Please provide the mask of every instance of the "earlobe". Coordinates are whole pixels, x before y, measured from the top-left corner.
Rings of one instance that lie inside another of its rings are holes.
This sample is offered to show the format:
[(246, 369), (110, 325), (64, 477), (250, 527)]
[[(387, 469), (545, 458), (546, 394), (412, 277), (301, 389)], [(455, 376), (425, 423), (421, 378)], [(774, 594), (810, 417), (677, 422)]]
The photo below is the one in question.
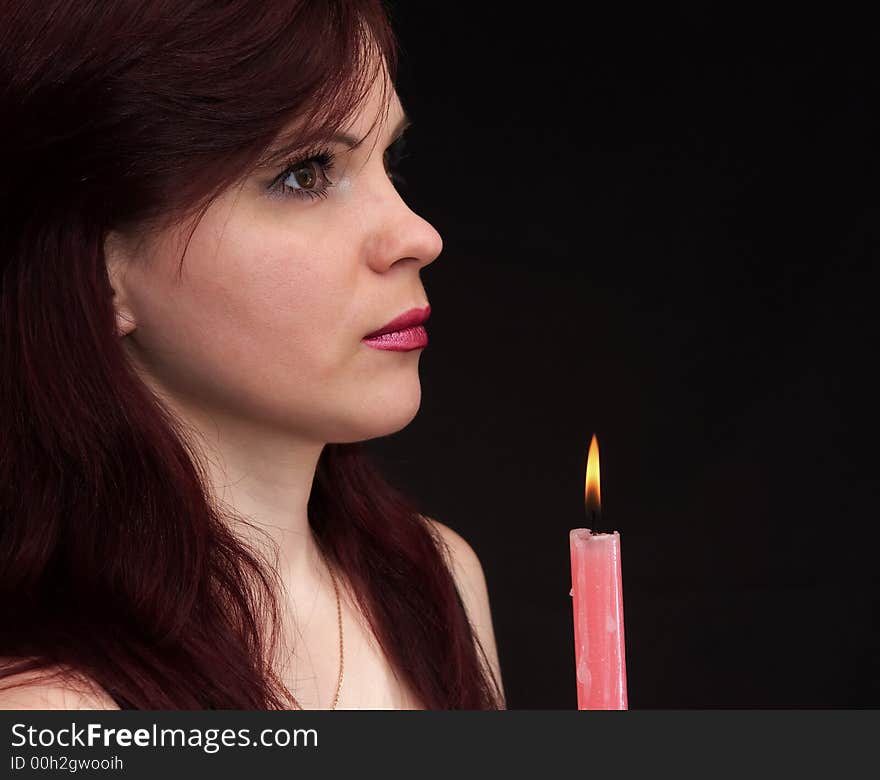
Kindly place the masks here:
[(132, 314), (126, 307), (116, 304), (116, 322), (117, 332), (120, 338), (127, 336), (136, 329), (136, 323)]
[(134, 314), (126, 303), (125, 289), (123, 281), (123, 270), (126, 264), (126, 260), (123, 256), (123, 250), (116, 233), (112, 231), (107, 235), (104, 245), (105, 262), (113, 296), (113, 303), (116, 315), (116, 329), (120, 338), (127, 336), (137, 328)]

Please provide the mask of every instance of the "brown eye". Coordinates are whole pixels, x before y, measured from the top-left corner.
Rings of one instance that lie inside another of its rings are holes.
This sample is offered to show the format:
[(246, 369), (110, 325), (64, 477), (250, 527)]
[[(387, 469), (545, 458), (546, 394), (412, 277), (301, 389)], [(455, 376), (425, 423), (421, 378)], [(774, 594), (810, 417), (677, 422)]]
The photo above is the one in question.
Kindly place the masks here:
[(406, 184), (405, 180), (398, 171), (398, 167), (402, 159), (406, 158), (405, 149), (405, 137), (400, 137), (387, 149), (384, 155), (386, 172), (392, 181), (399, 184)]
[(291, 171), (297, 185), (304, 189), (311, 189), (317, 179), (312, 162), (308, 162)]
[(268, 187), (269, 192), (281, 196), (289, 195), (302, 198), (326, 198), (330, 187), (335, 186), (327, 174), (333, 169), (334, 161), (334, 155), (328, 150), (321, 150), (306, 157), (291, 161), (284, 170)]

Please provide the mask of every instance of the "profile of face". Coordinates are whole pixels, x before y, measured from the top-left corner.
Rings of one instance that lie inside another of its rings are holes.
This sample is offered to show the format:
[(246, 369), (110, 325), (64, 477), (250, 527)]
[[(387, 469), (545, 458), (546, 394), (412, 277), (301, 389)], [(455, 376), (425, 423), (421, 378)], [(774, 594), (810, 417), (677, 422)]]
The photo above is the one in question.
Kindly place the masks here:
[(442, 239), (432, 225), (408, 208), (387, 172), (384, 154), (405, 115), (395, 92), (385, 121), (376, 121), (382, 108), (379, 80), (345, 132), (359, 140), (375, 125), (363, 144), (351, 150), (344, 142), (332, 140), (333, 166), (312, 162), (281, 177), (286, 166), (253, 175), (214, 200), (193, 233), (179, 273), (180, 258), (189, 224), (137, 243), (111, 232), (105, 248), (120, 333), (130, 360), (148, 385), (179, 408), (234, 424), (254, 425), (320, 443), (357, 441), (388, 435), (406, 426), (416, 416), (422, 396), (417, 364), (423, 350), (395, 351), (375, 349), (361, 340), (404, 311), (429, 304), (419, 273), (442, 252)]

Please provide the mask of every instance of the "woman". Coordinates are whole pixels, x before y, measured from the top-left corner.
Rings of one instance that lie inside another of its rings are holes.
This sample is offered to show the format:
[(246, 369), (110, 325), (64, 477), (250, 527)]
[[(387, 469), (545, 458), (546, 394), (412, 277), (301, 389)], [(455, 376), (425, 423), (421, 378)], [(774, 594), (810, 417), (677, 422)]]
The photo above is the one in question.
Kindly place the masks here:
[(4, 4), (0, 41), (0, 113), (4, 118), (0, 311), (0, 597), (2, 604), (0, 705), (6, 708), (272, 709), (293, 708), (495, 709), (505, 706), (483, 571), (471, 547), (448, 527), (424, 516), (368, 462), (359, 442), (399, 431), (420, 407), (419, 359), (424, 343), (364, 338), (413, 308), (423, 322), (430, 308), (419, 274), (443, 249), (437, 230), (407, 208), (392, 181), (407, 119), (394, 87), (397, 57), (394, 36), (380, 0), (47, 2)]

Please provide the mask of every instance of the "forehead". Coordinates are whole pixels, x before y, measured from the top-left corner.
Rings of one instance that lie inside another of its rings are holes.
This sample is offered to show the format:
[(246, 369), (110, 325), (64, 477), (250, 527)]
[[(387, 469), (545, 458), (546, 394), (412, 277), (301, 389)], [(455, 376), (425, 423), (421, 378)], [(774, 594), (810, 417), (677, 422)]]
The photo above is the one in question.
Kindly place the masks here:
[[(399, 97), (393, 87), (388, 87), (389, 93), (382, 94), (382, 86), (374, 83), (337, 132), (324, 140), (343, 143), (352, 149), (363, 146), (371, 147), (378, 143), (382, 135), (397, 134), (408, 125), (409, 121)], [(288, 126), (280, 133), (258, 163), (256, 168), (268, 168), (284, 162), (285, 158), (306, 148), (302, 142), (302, 119)]]
[(352, 150), (364, 147), (371, 149), (385, 136), (397, 138), (411, 122), (393, 85), (376, 79), (354, 111), (348, 122), (327, 140), (342, 143)]
[(360, 129), (364, 135), (371, 127), (388, 124), (394, 127), (405, 114), (405, 111), (395, 87), (390, 81), (383, 67), (377, 77), (373, 79), (365, 98), (358, 107), (350, 126), (353, 129)]

